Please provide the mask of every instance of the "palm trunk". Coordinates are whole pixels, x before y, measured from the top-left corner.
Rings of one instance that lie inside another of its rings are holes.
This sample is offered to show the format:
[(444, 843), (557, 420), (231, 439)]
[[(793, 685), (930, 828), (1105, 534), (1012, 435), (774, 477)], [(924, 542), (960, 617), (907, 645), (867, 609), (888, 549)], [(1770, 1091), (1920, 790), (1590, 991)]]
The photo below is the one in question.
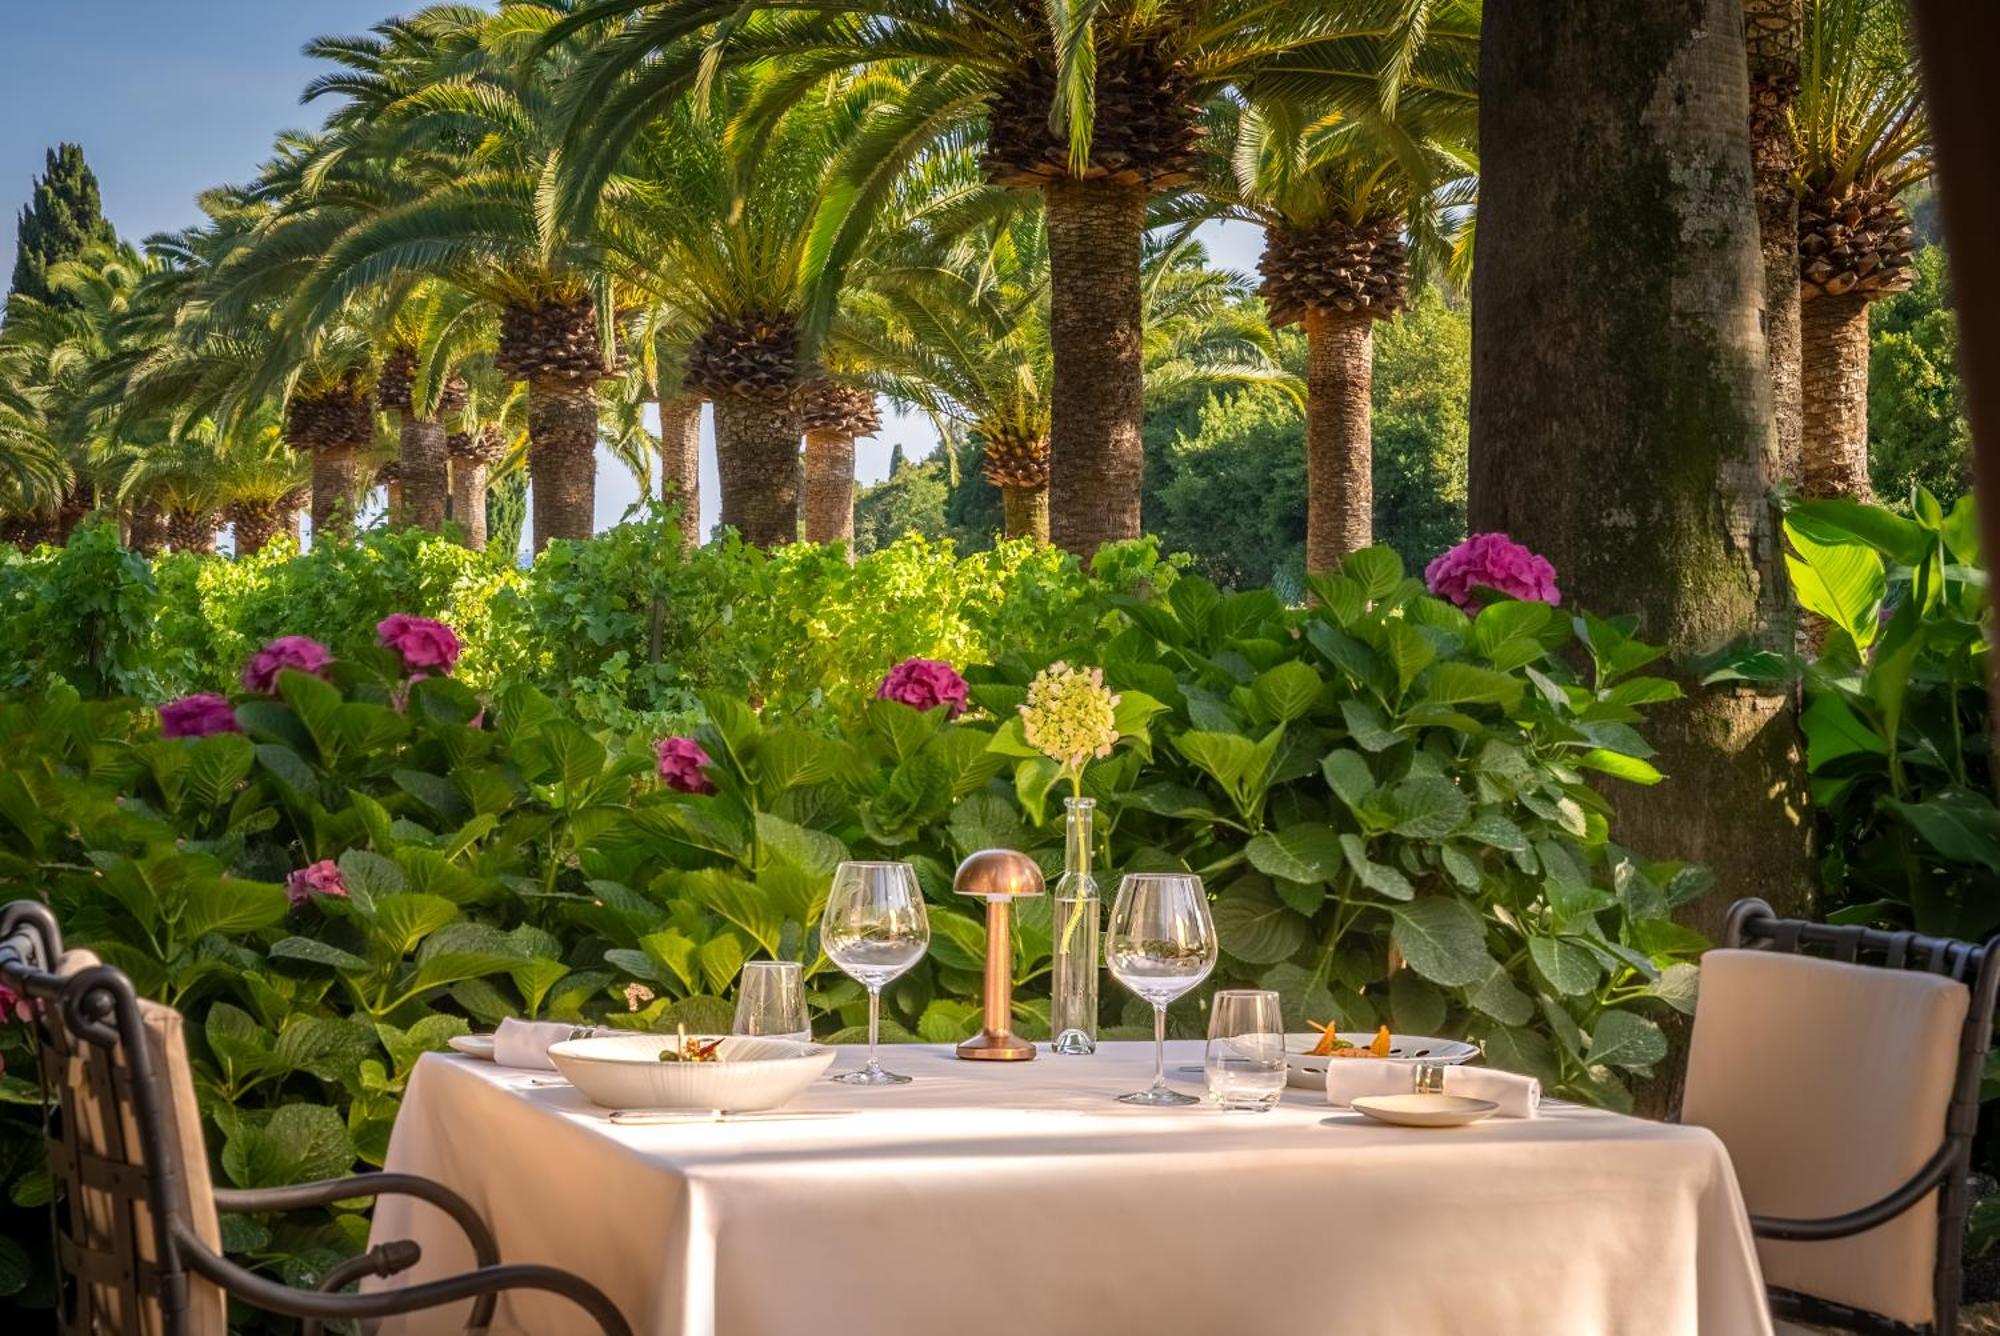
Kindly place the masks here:
[(484, 550), (488, 540), (486, 506), (489, 466), (482, 458), (462, 457), (450, 461), (451, 515), (459, 530), (463, 544), (474, 551)]
[(280, 505), (272, 502), (238, 502), (231, 509), (235, 552), (238, 557), (250, 556), (259, 552), (277, 536), (284, 519)]
[(319, 447), (312, 451), (311, 529), (314, 541), (345, 541), (352, 538), (355, 529), (356, 493), (358, 485), (358, 453), (353, 445), (344, 443)]
[(1802, 336), (1803, 440), (1802, 493), (1809, 498), (1842, 497), (1866, 502), (1874, 499), (1868, 473), (1867, 402), (1869, 339), (1868, 300), (1857, 292), (1835, 296), (1822, 295), (1803, 303), (1801, 326)]
[(398, 522), (436, 532), (445, 523), (448, 488), (447, 433), (443, 423), (405, 412), (401, 423), (399, 461), (401, 492)]
[(130, 512), (128, 545), (134, 552), (147, 557), (157, 556), (164, 546), (166, 534), (164, 519), (160, 512), (152, 506), (142, 505)]
[(1348, 312), (1309, 310), (1304, 317), (1308, 351), (1306, 444), (1308, 504), (1306, 570), (1314, 573), (1336, 570), (1345, 556), (1372, 543), (1372, 316), (1363, 311)]
[(217, 525), (215, 513), (208, 511), (177, 511), (169, 512), (167, 519), (167, 537), (175, 552), (212, 553), (215, 549)]
[[(1766, 347), (1758, 325), (1763, 293), (1748, 136), (1748, 86), (1738, 0), (1707, 0), (1644, 8), (1490, 0), (1484, 10), (1480, 57), (1481, 250), (1473, 281), (1474, 330), (1470, 476), (1471, 528), (1504, 531), (1553, 560), (1567, 605), (1640, 617), (1640, 632), (1679, 660), (1739, 638), (1787, 651), (1796, 628), (1768, 494), (1773, 429)], [(1649, 713), (1645, 729), (1668, 781), (1654, 787), (1614, 785), (1614, 839), (1646, 854), (1684, 859), (1714, 868), (1721, 885), (1690, 916), (1712, 932), (1734, 897), (1758, 894), (1792, 913), (1810, 910), (1810, 822), (1791, 694), (1727, 684), (1713, 688), (1684, 672), (1684, 700)]]
[(1049, 541), (1049, 487), (1044, 485), (1037, 487), (1005, 487), (1001, 488), (1005, 537), (1010, 538), (1027, 537), (1044, 544)]
[(533, 497), (533, 550), (539, 554), (551, 539), (589, 539), (594, 529), (595, 471), (598, 407), (593, 386), (566, 380), (546, 380), (529, 382), (529, 471)]
[(1750, 97), (1750, 137), (1764, 299), (1764, 328), (1775, 425), (1771, 470), (1773, 478), (1796, 486), (1801, 480), (1803, 429), (1801, 387), (1801, 292), (1798, 245), (1798, 201), (1792, 186), (1797, 147), (1789, 118), (1799, 85), (1804, 0), (1743, 0)]
[(1053, 349), (1050, 533), (1054, 543), (1087, 559), (1102, 544), (1140, 536), (1144, 463), (1141, 435), (1143, 420), (1141, 253), (1144, 231), (1145, 191), (1101, 181), (1063, 181), (1044, 188), (1051, 277), (1051, 338)]
[(713, 400), (723, 525), (735, 528), (744, 541), (764, 548), (797, 542), (799, 521), (799, 429), (797, 412), (789, 398), (758, 398), (724, 393)]
[(693, 392), (659, 398), (662, 450), (661, 496), (662, 502), (679, 501), (679, 520), (685, 547), (698, 546), (701, 540), (700, 519), (699, 454), (700, 426), (703, 397)]
[(805, 541), (813, 543), (846, 543), (851, 557), (854, 534), (854, 439), (842, 433), (831, 431), (810, 431), (804, 435), (804, 460), (805, 482), (804, 519)]

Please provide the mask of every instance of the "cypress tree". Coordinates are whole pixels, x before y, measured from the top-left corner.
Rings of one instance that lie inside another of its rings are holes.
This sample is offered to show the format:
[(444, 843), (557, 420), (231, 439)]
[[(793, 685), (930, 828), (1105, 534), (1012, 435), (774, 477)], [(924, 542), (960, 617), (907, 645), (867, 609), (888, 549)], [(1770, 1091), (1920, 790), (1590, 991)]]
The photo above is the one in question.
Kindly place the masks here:
[(9, 291), (44, 301), (66, 301), (48, 288), (48, 273), (51, 266), (79, 255), (91, 242), (112, 239), (113, 230), (102, 214), (98, 183), (77, 144), (64, 143), (46, 153), (45, 173), (34, 182), (30, 200), (18, 216), (17, 255)]

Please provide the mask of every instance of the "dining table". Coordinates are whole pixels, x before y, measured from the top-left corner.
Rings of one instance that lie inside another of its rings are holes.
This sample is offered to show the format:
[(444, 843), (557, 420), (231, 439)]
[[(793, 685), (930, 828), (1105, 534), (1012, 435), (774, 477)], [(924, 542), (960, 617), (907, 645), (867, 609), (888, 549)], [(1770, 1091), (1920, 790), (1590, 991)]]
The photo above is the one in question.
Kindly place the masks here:
[[(1332, 1333), (1766, 1335), (1771, 1331), (1751, 1230), (1726, 1150), (1709, 1131), (1544, 1100), (1539, 1115), (1446, 1128), (1394, 1127), (1328, 1104), (1324, 1091), (1288, 1089), (1269, 1111), (1134, 1107), (1115, 1100), (1152, 1079), (1152, 1044), (1109, 1041), (1092, 1054), (1002, 1063), (958, 1060), (951, 1045), (885, 1045), (884, 1064), (915, 1079), (903, 1086), (859, 1087), (820, 1080), (785, 1108), (799, 1117), (620, 1123), (553, 1072), (504, 1067), (462, 1055), (426, 1054), (413, 1069), (384, 1167), (433, 1179), (463, 1195), (491, 1225), (504, 1261), (555, 1264), (596, 1284), (644, 1336), (1319, 1336)], [(371, 1243), (407, 1238), (422, 1245), (420, 1264), (375, 1286), (409, 1284), (470, 1269), (473, 1255), (453, 1222), (426, 1202), (385, 1196), (374, 1214)], [(582, 1313), (551, 1295), (513, 1291), (501, 1301), (493, 1330), (542, 1334), (591, 1331)], [(1165, 1061), (1176, 1088), (1201, 1093), (1201, 1042), (1170, 1041)], [(460, 1331), (463, 1305), (389, 1320), (386, 1332)], [(858, 1066), (866, 1049), (841, 1048), (833, 1072)]]

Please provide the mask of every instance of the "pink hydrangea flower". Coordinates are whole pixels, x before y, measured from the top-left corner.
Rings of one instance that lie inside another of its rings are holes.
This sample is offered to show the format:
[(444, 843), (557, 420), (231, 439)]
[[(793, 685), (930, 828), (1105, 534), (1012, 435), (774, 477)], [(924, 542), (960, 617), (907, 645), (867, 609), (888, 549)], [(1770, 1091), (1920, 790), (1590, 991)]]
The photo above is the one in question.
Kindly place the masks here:
[(711, 764), (711, 758), (694, 739), (684, 736), (669, 736), (656, 743), (659, 776), (666, 787), (682, 793), (697, 794), (713, 794), (718, 790), (706, 774), (706, 767)]
[(396, 612), (377, 624), (378, 644), (396, 651), (410, 671), (434, 669), (448, 674), (460, 656), (460, 643), (451, 628), (435, 620)]
[(241, 683), (246, 690), (263, 694), (274, 693), (280, 670), (291, 669), (322, 677), (333, 656), (326, 646), (307, 636), (286, 636), (272, 640), (250, 658), (241, 673)]
[(241, 732), (231, 702), (224, 696), (212, 692), (186, 695), (163, 705), (158, 710), (163, 738), (202, 737), (225, 732)]
[(948, 708), (948, 718), (957, 718), (967, 708), (969, 697), (967, 682), (948, 664), (940, 661), (911, 657), (895, 665), (883, 679), (876, 694), (877, 698), (896, 701), (922, 712), (944, 705)]
[(292, 907), (296, 909), (306, 903), (313, 894), (347, 898), (348, 892), (338, 865), (333, 860), (323, 860), (294, 871), (286, 878), (285, 890)]
[(1434, 559), (1424, 570), (1428, 590), (1469, 612), (1480, 606), (1476, 591), (1480, 586), (1498, 590), (1517, 599), (1559, 605), (1561, 601), (1554, 567), (1548, 560), (1501, 533), (1478, 533)]
[(0, 982), (0, 1022), (11, 1020), (27, 1021), (31, 1019), (32, 1014), (26, 1001), (4, 982)]

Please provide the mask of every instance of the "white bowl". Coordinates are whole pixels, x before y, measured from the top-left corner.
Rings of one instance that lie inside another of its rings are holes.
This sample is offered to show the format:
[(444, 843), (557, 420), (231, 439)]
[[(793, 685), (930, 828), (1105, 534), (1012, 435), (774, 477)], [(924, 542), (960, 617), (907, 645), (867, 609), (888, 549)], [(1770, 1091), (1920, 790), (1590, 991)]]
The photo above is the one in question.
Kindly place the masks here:
[(788, 1102), (823, 1074), (836, 1055), (831, 1047), (780, 1039), (743, 1036), (723, 1037), (716, 1062), (662, 1062), (658, 1055), (676, 1042), (674, 1035), (630, 1034), (567, 1040), (551, 1045), (547, 1053), (559, 1072), (596, 1104), (613, 1109), (673, 1109), (747, 1111), (774, 1109)]
[[(1318, 1045), (1319, 1033), (1312, 1032), (1286, 1036), (1288, 1084), (1295, 1088), (1324, 1090), (1328, 1065), (1334, 1062), (1364, 1062), (1385, 1060), (1365, 1057), (1342, 1058), (1311, 1055), (1306, 1051)], [(1391, 1033), (1391, 1050), (1386, 1061), (1420, 1061), (1444, 1065), (1459, 1065), (1479, 1056), (1480, 1049), (1463, 1041)], [(1371, 1032), (1338, 1032), (1340, 1038), (1360, 1048), (1367, 1048), (1376, 1036)]]

